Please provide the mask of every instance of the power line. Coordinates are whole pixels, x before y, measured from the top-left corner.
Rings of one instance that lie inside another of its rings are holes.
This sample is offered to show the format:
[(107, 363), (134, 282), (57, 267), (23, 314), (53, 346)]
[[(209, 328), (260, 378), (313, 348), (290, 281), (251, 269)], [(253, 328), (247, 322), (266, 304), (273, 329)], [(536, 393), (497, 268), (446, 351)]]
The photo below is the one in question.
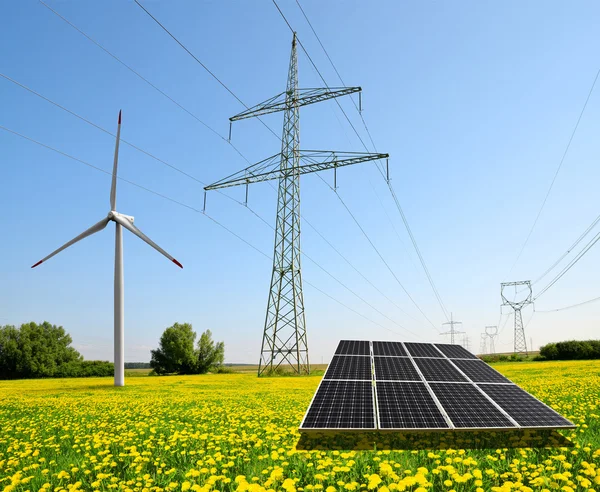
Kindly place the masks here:
[(556, 312), (570, 309), (578, 307), (584, 305), (596, 302), (600, 300), (600, 296), (592, 299), (567, 306), (555, 309), (547, 310), (536, 310), (536, 312), (541, 313), (545, 313)]
[[(155, 17), (137, 0), (134, 0), (137, 5), (158, 25), (182, 48), (207, 72), (228, 92), (241, 104), (247, 109), (249, 109), (239, 97), (231, 90), (203, 63), (178, 39)], [(258, 119), (275, 137), (279, 139), (276, 133), (265, 123), (259, 117)]]
[[(248, 109), (248, 106), (228, 87), (178, 39), (157, 19), (146, 9), (142, 5), (138, 0), (134, 2), (140, 7), (181, 47), (214, 78), (239, 102)], [(330, 89), (322, 75), (299, 39), (296, 38), (299, 44), (328, 89)], [(365, 148), (368, 149), (361, 137), (343, 109), (337, 100), (336, 101), (344, 115)], [(279, 139), (279, 138), (272, 129), (261, 120), (261, 123), (275, 136)], [(275, 2), (274, 2), (277, 8), (292, 31), (294, 32), (287, 20)], [(435, 326), (423, 312), (419, 306), (418, 308), (433, 327), (437, 330)], [(408, 296), (412, 299), (410, 295), (403, 287)]]
[[(47, 98), (41, 94), (5, 75), (0, 73), (0, 76), (61, 109), (103, 132), (114, 137), (114, 134), (89, 120), (83, 117), (63, 106)], [(308, 259), (339, 283), (350, 292), (374, 310), (387, 319), (401, 328), (416, 336), (418, 336), (383, 313), (378, 309), (355, 292), (334, 276), (317, 262), (310, 257), (303, 251), (302, 254)], [(185, 172), (163, 160), (132, 144), (121, 138), (122, 142), (147, 155), (203, 185), (207, 185), (203, 181)], [(246, 205), (221, 191), (216, 190), (222, 195), (240, 205), (244, 206), (260, 220), (273, 230), (273, 227), (262, 217), (252, 209)], [(38, 144), (38, 142), (15, 132), (14, 133)], [(324, 239), (324, 237), (312, 225), (311, 227)], [(56, 149), (45, 146), (52, 150)], [(327, 241), (330, 246), (334, 247)], [(2, 127), (8, 131), (12, 131)], [(353, 267), (357, 272), (357, 268)]]
[[(342, 204), (354, 221), (386, 267), (411, 301), (419, 311), (435, 330), (439, 332), (437, 328), (420, 307), (413, 298), (393, 271), (390, 266), (384, 258), (359, 222), (339, 194), (332, 189)], [(318, 173), (317, 175), (325, 184), (331, 188)]]
[[(271, 260), (271, 257), (238, 234), (206, 213), (194, 207), (177, 200), (132, 181), (122, 177), (116, 176), (119, 180), (134, 186), (142, 190), (171, 202), (194, 212), (199, 213), (206, 217), (214, 223), (225, 230), (269, 260)], [(112, 173), (90, 163), (34, 139), (25, 135), (0, 125), (0, 129), (29, 141), (91, 168), (112, 177)], [(386, 327), (362, 314), (338, 300), (313, 284), (309, 282), (304, 282), (339, 304), (372, 323), (394, 333), (400, 334)], [(346, 287), (340, 280), (337, 281)], [(419, 336), (411, 332), (414, 336)], [(329, 275), (336, 279), (330, 273)]]
[(540, 208), (530, 229), (525, 241), (522, 246), (509, 272), (509, 275), (511, 273), (521, 256), (536, 226), (547, 201), (555, 182), (561, 168), (568, 152), (572, 142), (581, 120), (600, 74), (600, 68), (597, 72), (587, 96), (574, 128), (569, 139), (566, 147), (547, 192)]
[[(174, 99), (130, 66), (124, 62), (118, 57), (63, 16), (41, 0), (39, 0), (41, 4), (74, 29), (119, 63), (147, 84), (189, 115), (222, 140), (231, 146), (244, 160), (250, 164), (250, 161), (236, 148), (234, 144), (205, 122)], [(32, 91), (26, 87), (22, 86), (28, 90)], [(48, 99), (44, 98), (50, 102)]]
[(600, 214), (594, 220), (588, 227), (570, 247), (556, 260), (554, 264), (547, 269), (544, 273), (533, 282), (534, 285), (541, 280), (561, 262), (589, 233), (600, 221)]
[[(384, 180), (385, 180), (403, 221), (428, 280), (444, 316), (448, 319), (448, 312), (435, 285), (418, 246), (408, 222), (391, 183), (386, 177), (380, 167), (376, 166)], [(340, 101), (334, 100), (359, 139), (365, 150), (369, 151), (367, 146), (339, 102)], [(324, 78), (299, 38), (297, 38), (299, 44), (327, 88), (329, 87)], [(283, 13), (276, 1), (272, 0), (279, 13), (291, 31), (295, 32), (291, 25)], [(378, 152), (361, 112), (356, 108), (362, 120), (369, 137), (374, 150)], [(318, 42), (323, 46), (320, 40), (317, 35)], [(304, 17), (308, 19), (303, 10)], [(311, 28), (315, 33), (314, 29), (311, 24)], [(329, 58), (330, 58), (324, 48), (323, 48)], [(343, 82), (340, 76), (340, 80)]]
[(572, 268), (600, 239), (600, 231), (596, 236), (595, 235), (570, 263), (565, 266), (561, 272), (555, 276), (553, 280), (542, 289), (537, 295), (534, 300), (536, 300), (542, 295), (550, 288)]
[[(116, 135), (84, 117), (46, 97), (38, 92), (5, 75), (0, 73), (0, 76), (14, 84), (24, 89), (51, 104), (105, 133), (114, 137)], [(414, 335), (417, 335), (387, 316), (371, 304), (365, 300), (344, 284), (318, 263), (311, 258), (303, 251), (303, 255), (353, 294), (374, 310), (396, 325)], [(204, 186), (206, 183), (195, 177), (125, 140), (121, 139), (122, 142), (169, 167), (177, 171)], [(217, 189), (217, 191), (222, 195), (240, 205), (245, 206), (249, 211), (270, 228), (273, 230), (272, 225), (250, 207)], [(322, 237), (321, 233), (314, 229)], [(352, 267), (357, 271), (356, 267)], [(327, 241), (330, 246), (333, 246)], [(80, 33), (80, 30), (76, 28)]]

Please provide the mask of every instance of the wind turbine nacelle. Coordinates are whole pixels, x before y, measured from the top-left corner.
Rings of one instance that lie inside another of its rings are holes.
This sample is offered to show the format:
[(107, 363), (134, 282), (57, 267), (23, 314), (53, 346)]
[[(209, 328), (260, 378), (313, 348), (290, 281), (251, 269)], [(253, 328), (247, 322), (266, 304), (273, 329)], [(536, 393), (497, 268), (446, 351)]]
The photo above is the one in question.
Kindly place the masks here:
[(131, 223), (133, 224), (134, 222), (134, 217), (119, 213), (115, 211), (111, 211), (108, 215), (108, 218), (112, 220), (114, 218), (113, 217), (117, 216), (121, 218), (123, 218), (127, 220)]

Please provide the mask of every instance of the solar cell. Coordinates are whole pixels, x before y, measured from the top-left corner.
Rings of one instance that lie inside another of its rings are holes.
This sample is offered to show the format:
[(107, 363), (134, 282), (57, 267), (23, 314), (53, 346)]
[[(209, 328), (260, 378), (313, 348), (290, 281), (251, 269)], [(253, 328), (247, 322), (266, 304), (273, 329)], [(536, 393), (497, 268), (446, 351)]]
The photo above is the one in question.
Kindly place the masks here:
[(478, 386), (489, 396), (522, 427), (573, 427), (574, 425), (568, 420), (517, 386), (513, 385), (478, 384)]
[(375, 375), (377, 381), (385, 380), (408, 381), (421, 381), (421, 379), (411, 360), (407, 357), (379, 357), (374, 357)]
[(504, 427), (515, 428), (514, 424), (501, 412), (472, 384), (448, 383), (430, 383), (430, 386), (456, 428), (489, 428)]
[(424, 383), (410, 382), (377, 382), (376, 387), (380, 428), (389, 429), (395, 428), (402, 429), (449, 428), (448, 424), (439, 409)]
[(373, 341), (373, 352), (375, 356), (394, 356), (399, 357), (408, 355), (401, 342)]
[(444, 355), (435, 348), (433, 344), (429, 343), (423, 343), (405, 342), (405, 345), (409, 353), (414, 357), (427, 357), (444, 358)]
[(434, 344), (443, 354), (449, 358), (454, 359), (456, 358), (461, 359), (478, 359), (478, 357), (473, 354), (460, 345), (448, 344)]
[(452, 381), (454, 382), (467, 381), (469, 380), (457, 370), (448, 359), (416, 358), (414, 360), (424, 377), (428, 381)]
[(370, 355), (370, 350), (369, 341), (345, 340), (341, 340), (339, 344), (335, 353), (337, 355)]
[(375, 421), (372, 381), (331, 381), (323, 380), (320, 385), (302, 424), (300, 429), (324, 429), (328, 428), (345, 429), (372, 429), (376, 428)]
[(510, 383), (510, 381), (495, 370), (486, 363), (480, 360), (452, 360), (453, 363), (474, 382), (493, 383)]
[(372, 372), (371, 357), (367, 356), (343, 356), (335, 355), (329, 365), (325, 374), (324, 379), (340, 379), (371, 380), (372, 378)]

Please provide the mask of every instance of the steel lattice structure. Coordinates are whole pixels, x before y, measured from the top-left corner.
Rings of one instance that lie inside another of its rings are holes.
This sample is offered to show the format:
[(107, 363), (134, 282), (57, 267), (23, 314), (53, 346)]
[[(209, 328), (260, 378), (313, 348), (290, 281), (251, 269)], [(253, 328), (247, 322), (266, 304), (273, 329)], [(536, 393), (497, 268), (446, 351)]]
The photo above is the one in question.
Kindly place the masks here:
[(261, 161), (254, 165), (205, 187), (207, 191), (233, 186), (244, 185), (275, 179), (279, 179), (277, 214), (275, 232), (273, 267), (259, 363), (258, 375), (274, 370), (287, 363), (295, 372), (308, 374), (310, 370), (301, 272), (300, 223), (300, 175), (330, 169), (336, 170), (340, 167), (389, 157), (388, 154), (355, 153), (327, 151), (302, 151), (299, 147), (299, 107), (362, 91), (360, 87), (352, 87), (317, 89), (299, 89), (296, 38), (294, 32), (286, 91), (272, 98), (230, 118), (230, 122), (280, 111), (284, 112), (281, 152)]
[[(502, 306), (511, 306), (514, 311), (514, 354), (523, 353), (528, 355), (527, 347), (522, 317), (522, 308), (533, 303), (532, 296), (532, 292), (531, 281), (519, 281), (517, 282), (513, 282), (501, 283), (501, 290)], [(505, 295), (505, 289), (511, 287), (515, 287), (515, 298), (517, 293), (516, 288), (522, 286), (523, 286), (525, 291), (528, 291), (528, 295), (519, 301), (508, 299)]]
[(453, 313), (451, 313), (451, 317), (450, 321), (443, 323), (443, 325), (449, 325), (450, 327), (449, 331), (443, 332), (439, 334), (442, 335), (450, 335), (450, 342), (451, 344), (455, 344), (455, 335), (458, 334), (463, 334), (466, 332), (454, 330), (454, 326), (457, 325), (462, 325), (462, 322), (453, 320)]

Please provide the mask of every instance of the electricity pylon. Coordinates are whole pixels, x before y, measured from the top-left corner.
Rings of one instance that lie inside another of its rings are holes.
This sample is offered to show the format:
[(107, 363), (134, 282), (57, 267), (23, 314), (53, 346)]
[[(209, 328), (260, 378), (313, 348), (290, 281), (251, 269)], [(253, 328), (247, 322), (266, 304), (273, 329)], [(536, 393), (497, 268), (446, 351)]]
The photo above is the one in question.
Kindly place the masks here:
[[(503, 302), (501, 306), (511, 306), (514, 311), (514, 353), (524, 353), (528, 355), (527, 347), (522, 318), (522, 308), (533, 303), (532, 294), (531, 281), (519, 281), (517, 282), (513, 282), (501, 283), (501, 297)], [(509, 287), (515, 287), (515, 295), (512, 301), (505, 296), (505, 289)], [(528, 291), (527, 295), (519, 301), (515, 301), (517, 294)], [(517, 291), (517, 287), (522, 286), (525, 288), (518, 292)]]
[(483, 355), (487, 353), (487, 339), (488, 337), (486, 333), (481, 333), (480, 340), (480, 354)]
[(490, 354), (495, 354), (495, 337), (497, 336), (498, 332), (498, 327), (496, 326), (486, 326), (485, 329), (485, 334), (489, 339)]
[(454, 336), (457, 334), (461, 334), (466, 333), (462, 331), (458, 331), (454, 329), (454, 326), (458, 324), (462, 324), (462, 322), (453, 320), (453, 313), (451, 313), (451, 320), (445, 323), (442, 324), (445, 325), (450, 325), (450, 327), (449, 331), (441, 333), (441, 335), (450, 335), (451, 344), (455, 344), (455, 340)]
[(230, 118), (230, 122), (280, 111), (284, 112), (281, 152), (206, 187), (205, 191), (240, 185), (246, 185), (246, 193), (249, 184), (275, 179), (279, 180), (277, 215), (276, 222), (273, 267), (259, 363), (258, 375), (272, 371), (286, 362), (297, 373), (310, 373), (301, 270), (300, 225), (300, 175), (334, 168), (334, 177), (339, 167), (380, 159), (387, 159), (389, 154), (356, 153), (329, 151), (299, 150), (299, 107), (362, 91), (360, 87), (298, 89), (297, 40), (294, 32), (286, 91)]

